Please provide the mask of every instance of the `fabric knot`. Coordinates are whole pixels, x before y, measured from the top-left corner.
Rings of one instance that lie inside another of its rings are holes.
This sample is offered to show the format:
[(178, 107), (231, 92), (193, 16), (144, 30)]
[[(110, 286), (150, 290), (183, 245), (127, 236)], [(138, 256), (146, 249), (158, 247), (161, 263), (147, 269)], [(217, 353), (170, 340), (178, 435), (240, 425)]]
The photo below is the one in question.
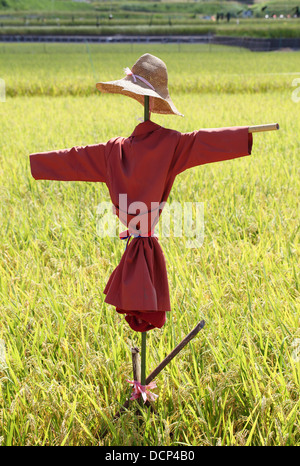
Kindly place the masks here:
[(127, 244), (126, 242), (125, 251), (127, 247), (130, 239), (133, 236), (135, 238), (149, 237), (153, 236), (157, 237), (154, 235), (154, 231), (149, 232), (145, 235), (137, 235), (133, 233), (130, 233), (129, 230), (125, 230), (119, 234), (119, 238), (122, 240), (128, 239), (127, 240)]

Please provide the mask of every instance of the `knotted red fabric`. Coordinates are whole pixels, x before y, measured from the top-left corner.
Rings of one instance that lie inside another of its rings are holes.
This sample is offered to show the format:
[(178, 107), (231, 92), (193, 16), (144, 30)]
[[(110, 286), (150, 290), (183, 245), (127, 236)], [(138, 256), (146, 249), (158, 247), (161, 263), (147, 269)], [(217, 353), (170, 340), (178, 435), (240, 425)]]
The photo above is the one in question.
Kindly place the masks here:
[(105, 182), (108, 188), (114, 211), (133, 237), (128, 243), (119, 264), (112, 273), (105, 288), (105, 302), (115, 306), (117, 312), (125, 315), (125, 319), (133, 330), (141, 332), (164, 326), (167, 312), (171, 310), (165, 257), (158, 241), (153, 232), (176, 177), (185, 170), (200, 165), (250, 155), (252, 146), (252, 134), (248, 132), (248, 127), (236, 127), (212, 129), (201, 129), (187, 134), (164, 128), (149, 120), (138, 125), (130, 137), (116, 137), (105, 143), (32, 154), (30, 156), (31, 172), (34, 179), (70, 181)]

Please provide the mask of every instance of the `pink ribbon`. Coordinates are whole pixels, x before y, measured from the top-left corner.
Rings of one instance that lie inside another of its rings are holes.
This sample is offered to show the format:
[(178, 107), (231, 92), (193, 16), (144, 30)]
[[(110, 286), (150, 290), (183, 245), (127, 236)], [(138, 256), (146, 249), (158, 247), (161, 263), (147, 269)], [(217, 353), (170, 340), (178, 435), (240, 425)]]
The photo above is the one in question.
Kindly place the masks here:
[(157, 387), (157, 386), (155, 382), (150, 382), (150, 384), (144, 386), (139, 382), (134, 380), (134, 381), (127, 380), (127, 382), (133, 385), (133, 389), (132, 394), (130, 400), (134, 400), (139, 398), (141, 395), (145, 403), (147, 400), (154, 401), (157, 397), (158, 399), (158, 395), (154, 394), (149, 390)]
[(132, 76), (134, 83), (136, 83), (136, 80), (137, 78), (143, 82), (149, 87), (153, 90), (155, 91), (155, 88), (144, 78), (138, 75), (135, 75), (127, 66), (124, 70), (127, 76)]

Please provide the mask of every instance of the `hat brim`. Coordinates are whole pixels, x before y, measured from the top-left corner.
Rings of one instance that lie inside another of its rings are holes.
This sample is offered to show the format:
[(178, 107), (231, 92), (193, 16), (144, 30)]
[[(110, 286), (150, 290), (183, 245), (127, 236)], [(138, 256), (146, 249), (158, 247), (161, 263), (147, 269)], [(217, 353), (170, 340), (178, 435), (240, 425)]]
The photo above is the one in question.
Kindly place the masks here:
[(150, 89), (147, 85), (143, 83), (133, 82), (126, 77), (120, 80), (105, 82), (100, 82), (96, 84), (96, 88), (100, 91), (104, 93), (113, 93), (125, 95), (132, 98), (136, 100), (144, 106), (144, 96), (148, 96), (152, 97), (150, 104), (150, 110), (152, 113), (165, 114), (173, 114), (183, 116), (176, 108), (171, 99), (169, 94), (162, 96), (154, 90)]

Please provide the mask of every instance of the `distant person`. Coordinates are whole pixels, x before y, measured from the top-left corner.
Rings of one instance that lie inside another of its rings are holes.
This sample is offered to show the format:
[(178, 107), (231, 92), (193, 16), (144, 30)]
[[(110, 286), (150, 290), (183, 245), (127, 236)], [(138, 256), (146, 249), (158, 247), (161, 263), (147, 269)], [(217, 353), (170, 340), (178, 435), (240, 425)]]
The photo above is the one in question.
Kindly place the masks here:
[(226, 15), (227, 22), (230, 22), (231, 15), (229, 11)]

